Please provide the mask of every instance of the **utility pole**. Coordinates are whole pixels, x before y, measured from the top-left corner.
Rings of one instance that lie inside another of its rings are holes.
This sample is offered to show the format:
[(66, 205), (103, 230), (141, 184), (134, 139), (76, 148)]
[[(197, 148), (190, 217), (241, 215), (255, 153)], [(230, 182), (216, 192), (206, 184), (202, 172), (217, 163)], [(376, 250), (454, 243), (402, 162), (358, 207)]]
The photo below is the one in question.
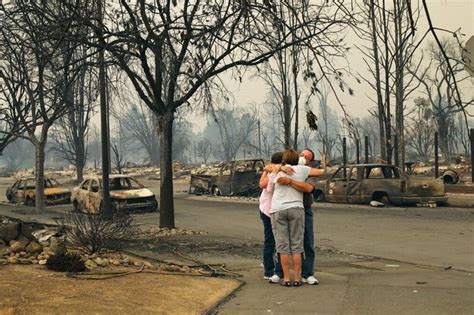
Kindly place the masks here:
[(471, 128), (470, 131), (470, 138), (471, 156), (471, 183), (474, 183), (474, 128)]
[(99, 70), (99, 87), (100, 107), (101, 129), (102, 162), (102, 209), (99, 210), (104, 212), (106, 216), (112, 216), (112, 211), (110, 199), (110, 185), (109, 181), (110, 167), (110, 154), (108, 117), (107, 94), (106, 88), (105, 57), (104, 59), (105, 42), (103, 36), (103, 5), (102, 0), (98, 0), (98, 12), (99, 16), (98, 21), (99, 25), (98, 30), (100, 48), (98, 56)]
[(434, 169), (435, 174), (435, 178), (438, 178), (439, 176), (439, 166), (438, 149), (439, 148), (438, 141), (438, 133), (436, 130), (435, 135), (435, 137), (434, 142), (435, 140), (434, 147), (435, 145), (434, 151), (435, 155), (434, 159), (435, 165), (435, 171)]
[(369, 162), (369, 141), (368, 136), (365, 136), (365, 164), (368, 164)]
[(260, 119), (257, 120), (258, 132), (258, 137), (259, 153), (259, 157), (263, 156), (262, 155), (261, 144), (261, 128)]

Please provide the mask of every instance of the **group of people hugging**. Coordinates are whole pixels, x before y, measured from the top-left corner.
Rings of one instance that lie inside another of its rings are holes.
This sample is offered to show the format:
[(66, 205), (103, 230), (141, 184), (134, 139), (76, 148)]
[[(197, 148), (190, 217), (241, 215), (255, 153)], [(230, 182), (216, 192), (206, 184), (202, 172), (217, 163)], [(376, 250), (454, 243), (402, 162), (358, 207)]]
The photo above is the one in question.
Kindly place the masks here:
[[(305, 149), (299, 153), (292, 149), (287, 149), (286, 151), (274, 153), (271, 158), (271, 163), (265, 167), (259, 183), (262, 190), (259, 203), (260, 213), (264, 229), (263, 263), (264, 267), (264, 278), (271, 283), (278, 283), (285, 287), (299, 287), (304, 283), (315, 285), (319, 283), (314, 274), (314, 262), (315, 258), (313, 224), (313, 212), (312, 207), (314, 186), (306, 181), (308, 177), (322, 175), (324, 170), (311, 167), (315, 158), (313, 150)], [(290, 273), (291, 260), (293, 264), (293, 282)]]

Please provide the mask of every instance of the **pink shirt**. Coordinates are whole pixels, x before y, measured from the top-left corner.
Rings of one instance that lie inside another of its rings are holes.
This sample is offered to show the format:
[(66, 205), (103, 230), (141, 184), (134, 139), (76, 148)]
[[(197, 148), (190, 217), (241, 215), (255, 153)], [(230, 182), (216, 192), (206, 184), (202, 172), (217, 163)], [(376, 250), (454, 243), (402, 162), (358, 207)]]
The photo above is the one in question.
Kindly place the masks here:
[(272, 202), (272, 198), (275, 184), (274, 185), (274, 180), (276, 176), (275, 174), (271, 173), (270, 173), (266, 176), (268, 176), (268, 182), (267, 187), (263, 189), (259, 199), (259, 207), (260, 211), (269, 217), (270, 217), (270, 211)]

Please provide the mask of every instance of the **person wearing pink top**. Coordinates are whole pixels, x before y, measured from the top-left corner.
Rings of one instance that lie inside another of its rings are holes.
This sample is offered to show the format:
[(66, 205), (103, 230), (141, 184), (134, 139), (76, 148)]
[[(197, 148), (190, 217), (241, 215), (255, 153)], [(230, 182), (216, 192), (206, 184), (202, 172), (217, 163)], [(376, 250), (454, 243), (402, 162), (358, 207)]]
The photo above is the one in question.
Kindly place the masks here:
[[(262, 190), (259, 201), (259, 213), (263, 224), (264, 234), (263, 256), (264, 274), (264, 279), (269, 280), (275, 275), (280, 278), (284, 277), (280, 262), (274, 259), (274, 255), (276, 254), (275, 247), (275, 241), (272, 230), (270, 215), (271, 203), (273, 194), (274, 180), (276, 173), (264, 171), (260, 179), (259, 185)], [(281, 164), (282, 158), (282, 152), (277, 152), (272, 155), (271, 160), (271, 164)]]

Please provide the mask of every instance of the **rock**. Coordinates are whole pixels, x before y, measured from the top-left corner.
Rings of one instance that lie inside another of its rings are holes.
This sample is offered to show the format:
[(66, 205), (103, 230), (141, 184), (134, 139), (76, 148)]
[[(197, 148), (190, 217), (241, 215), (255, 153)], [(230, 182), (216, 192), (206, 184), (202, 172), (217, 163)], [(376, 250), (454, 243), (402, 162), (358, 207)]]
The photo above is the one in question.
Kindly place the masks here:
[(0, 265), (7, 265), (8, 264), (8, 260), (6, 259), (5, 259), (0, 258)]
[(57, 237), (51, 237), (50, 248), (49, 246), (49, 251), (55, 254), (65, 254), (67, 250), (65, 245), (63, 241)]
[(142, 265), (142, 263), (140, 262), (137, 261), (133, 262), (133, 265), (139, 267), (143, 266)]
[(111, 260), (111, 264), (115, 266), (119, 266), (120, 265), (120, 261), (113, 259), (115, 260)]
[(6, 256), (10, 254), (11, 252), (11, 251), (9, 247), (4, 247), (6, 248), (0, 248), (0, 257), (2, 256)]
[(27, 252), (23, 251), (22, 251), (18, 254), (20, 254), (20, 257), (26, 257), (27, 256)]
[(149, 262), (145, 261), (144, 263), (143, 261), (143, 265), (148, 268), (152, 268), (154, 266)]
[(5, 223), (0, 225), (0, 239), (5, 240), (3, 241), (8, 242), (17, 238), (19, 234), (20, 228), (20, 223), (16, 222)]
[(46, 230), (39, 230), (31, 233), (37, 239), (39, 243), (44, 243), (49, 244), (49, 241), (51, 237), (56, 235), (57, 232), (52, 230), (48, 230), (44, 229)]
[(109, 262), (109, 260), (108, 259), (104, 259), (99, 257), (95, 259), (94, 262), (96, 264), (99, 266), (104, 267), (108, 266)]
[(85, 262), (86, 267), (90, 269), (95, 268), (99, 267), (97, 265), (94, 261), (93, 261), (89, 259)]
[(10, 250), (14, 253), (18, 253), (24, 251), (28, 245), (30, 241), (29, 240), (25, 238), (21, 238), (21, 239), (14, 241), (10, 242)]
[(39, 261), (36, 259), (35, 259), (30, 262), (33, 264), (38, 264)]
[(31, 241), (29, 245), (26, 247), (26, 251), (31, 254), (37, 254), (42, 252), (43, 250), (43, 246), (39, 244), (39, 243), (35, 241)]
[(7, 243), (1, 239), (0, 240), (0, 247), (4, 247), (7, 246)]
[(47, 259), (41, 259), (43, 260), (39, 260), (38, 263), (40, 265), (46, 265), (47, 261)]
[(29, 259), (25, 258), (22, 258), (18, 259), (18, 262), (21, 264), (31, 264), (31, 261)]
[(13, 264), (19, 263), (18, 262), (18, 258), (14, 256), (12, 257), (8, 257), (7, 259), (8, 263)]
[(31, 226), (24, 223), (20, 223), (20, 230), (19, 235), (20, 235), (30, 240), (34, 240), (35, 238), (32, 233), (33, 232), (33, 228)]

